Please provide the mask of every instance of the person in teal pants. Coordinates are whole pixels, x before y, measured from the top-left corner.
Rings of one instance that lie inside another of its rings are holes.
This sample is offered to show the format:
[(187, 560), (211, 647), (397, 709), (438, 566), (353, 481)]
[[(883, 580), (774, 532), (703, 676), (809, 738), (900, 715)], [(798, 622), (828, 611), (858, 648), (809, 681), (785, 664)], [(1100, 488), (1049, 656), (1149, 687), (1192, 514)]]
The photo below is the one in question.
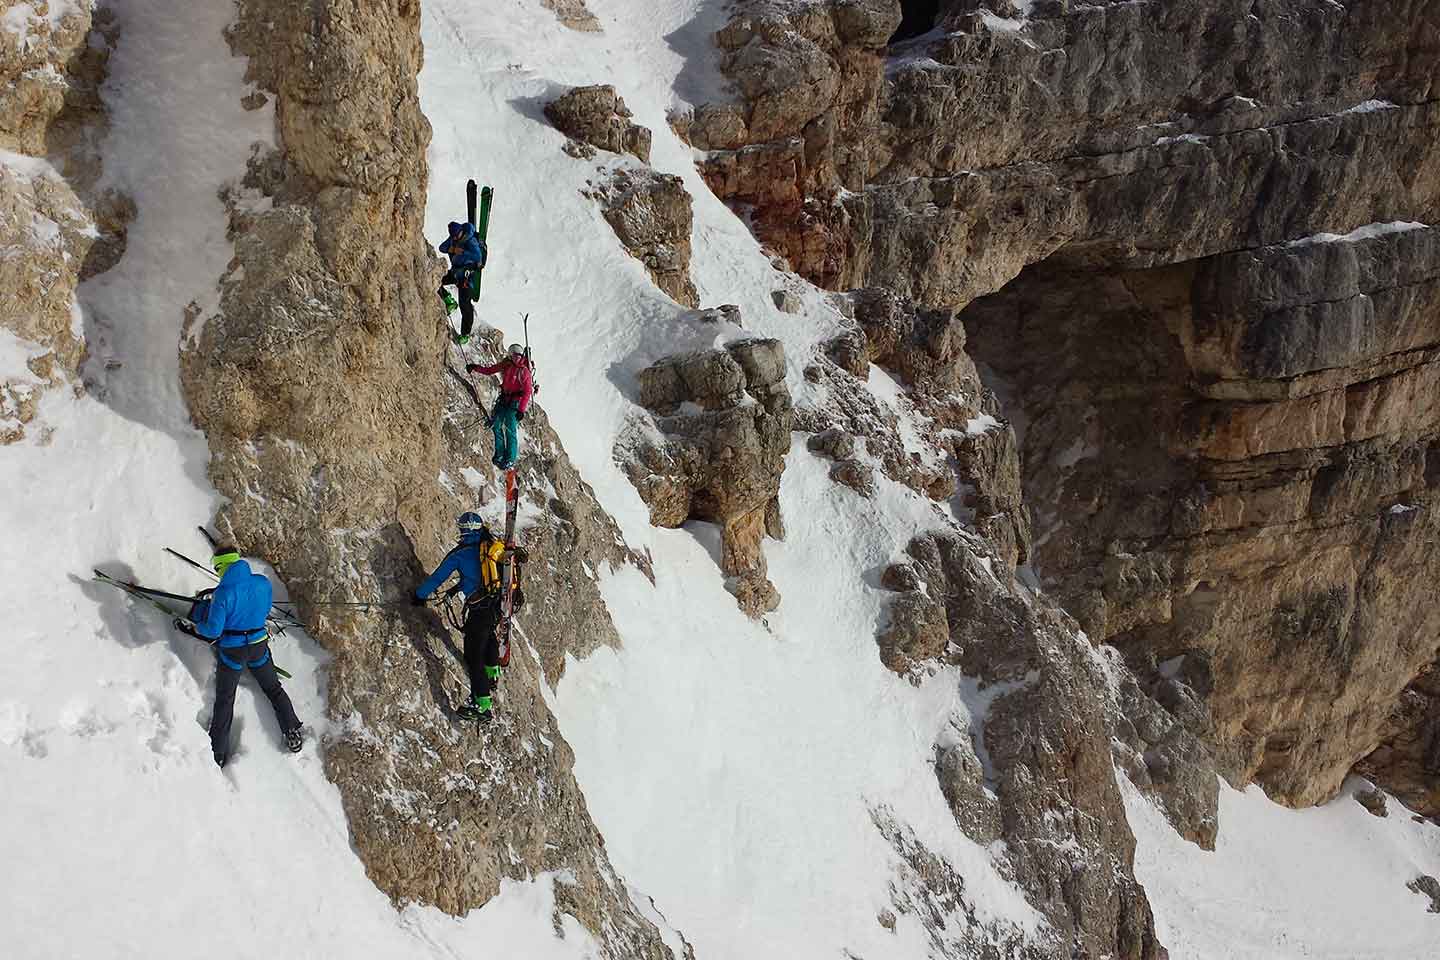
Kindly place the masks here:
[(533, 394), (533, 377), (530, 365), (520, 344), (510, 344), (506, 357), (496, 364), (490, 365), (469, 364), (466, 368), (469, 373), (501, 374), (501, 392), (491, 413), (490, 422), (493, 431), (495, 451), (492, 462), (501, 469), (512, 469), (518, 458), (518, 421), (523, 420)]

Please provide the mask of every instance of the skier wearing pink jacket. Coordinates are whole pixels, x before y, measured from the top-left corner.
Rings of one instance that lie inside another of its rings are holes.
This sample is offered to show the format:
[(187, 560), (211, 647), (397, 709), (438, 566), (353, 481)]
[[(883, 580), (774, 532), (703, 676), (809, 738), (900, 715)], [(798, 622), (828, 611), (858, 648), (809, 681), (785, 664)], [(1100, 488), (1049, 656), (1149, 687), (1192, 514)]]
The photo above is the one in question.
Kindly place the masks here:
[(533, 381), (531, 367), (520, 344), (511, 344), (508, 348), (508, 355), (495, 365), (468, 364), (466, 372), (492, 375), (501, 374), (501, 392), (488, 421), (493, 430), (495, 453), (491, 461), (502, 470), (513, 468), (518, 458), (518, 421), (523, 419), (533, 393)]

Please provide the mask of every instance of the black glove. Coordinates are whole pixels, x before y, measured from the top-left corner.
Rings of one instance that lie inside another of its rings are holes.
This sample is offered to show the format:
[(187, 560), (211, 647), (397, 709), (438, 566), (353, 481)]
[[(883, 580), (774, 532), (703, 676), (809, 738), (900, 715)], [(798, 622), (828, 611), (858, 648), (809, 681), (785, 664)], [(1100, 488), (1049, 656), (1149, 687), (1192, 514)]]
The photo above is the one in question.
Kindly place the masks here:
[(413, 595), (410, 600), (410, 605), (416, 607), (424, 607), (429, 600)]
[(467, 364), (465, 367), (466, 372), (470, 374), (477, 372), (479, 365), (475, 364)]
[(182, 618), (176, 618), (172, 621), (175, 629), (194, 638), (204, 640), (205, 638), (199, 636), (194, 625), (190, 622)]
[(525, 413), (522, 411), (517, 411), (516, 418), (517, 422), (525, 420)]
[(525, 597), (523, 589), (517, 585), (512, 592), (512, 608), (517, 610), (523, 606), (525, 602)]

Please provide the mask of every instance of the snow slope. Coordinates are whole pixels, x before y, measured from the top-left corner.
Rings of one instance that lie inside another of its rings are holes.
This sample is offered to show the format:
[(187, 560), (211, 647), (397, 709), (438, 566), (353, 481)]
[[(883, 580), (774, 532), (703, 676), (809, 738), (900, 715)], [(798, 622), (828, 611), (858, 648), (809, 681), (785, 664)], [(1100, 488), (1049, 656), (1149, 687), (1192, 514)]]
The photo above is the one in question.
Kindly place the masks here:
[[(271, 116), (241, 109), (243, 62), (230, 58), (220, 33), (231, 5), (128, 0), (113, 4), (123, 29), (105, 96), (115, 123), (105, 150), (107, 177), (134, 196), (140, 210), (121, 264), (83, 288), (78, 309), (92, 348), (91, 393), (77, 399), (66, 390), (46, 394), (31, 438), (50, 428), (51, 439), (0, 447), (0, 568), (3, 651), (0, 693), (0, 955), (18, 960), (76, 957), (457, 957), (503, 942), (519, 956), (564, 960), (595, 955), (594, 943), (572, 920), (560, 941), (551, 928), (553, 877), (504, 886), (501, 896), (460, 923), (432, 909), (395, 910), (368, 880), (351, 847), (338, 793), (325, 778), (313, 741), (298, 758), (282, 753), (272, 712), (250, 682), (243, 683), (236, 704), (238, 755), (222, 775), (211, 760), (207, 733), (214, 656), (174, 631), (158, 612), (88, 580), (91, 566), (186, 591), (204, 586), (204, 578), (160, 552), (165, 544), (201, 556), (206, 548), (194, 526), (212, 515), (217, 496), (204, 477), (208, 451), (182, 405), (176, 358), (183, 310), (188, 302), (214, 303), (214, 283), (231, 255), (217, 189), (242, 171), (252, 141), (269, 139)], [(322, 651), (294, 633), (276, 644), (276, 659), (296, 676), (286, 684), (301, 718), (323, 733)], [(6, 356), (27, 347), (6, 341)]]
[[(574, 461), (634, 547), (653, 551), (657, 586), (628, 570), (605, 572), (603, 589), (626, 646), (571, 665), (553, 701), (614, 865), (687, 935), (701, 957), (929, 957), (929, 939), (906, 917), (889, 933), (875, 919), (904, 870), (871, 818), (893, 816), (962, 874), (978, 915), (1000, 926), (1034, 931), (1037, 918), (952, 822), (930, 771), (931, 746), (946, 724), (967, 722), (957, 677), (940, 673), (913, 687), (880, 668), (872, 637), (883, 604), (875, 579), (915, 531), (947, 522), (928, 502), (885, 482), (872, 502), (829, 482), (824, 467), (796, 443), (780, 493), (791, 535), (766, 549), (784, 605), (762, 625), (743, 619), (721, 583), (714, 529), (652, 530), (644, 505), (613, 463), (610, 447), (633, 407), (634, 371), (665, 354), (738, 334), (693, 327), (626, 254), (581, 188), (605, 160), (573, 161), (540, 113), (544, 101), (572, 83), (613, 82), (654, 137), (653, 166), (683, 176), (696, 204), (694, 279), (706, 304), (739, 303), (749, 333), (784, 338), (797, 400), (809, 389), (798, 372), (837, 322), (817, 292), (799, 285), (803, 315), (777, 313), (769, 293), (782, 283), (742, 224), (707, 192), (663, 117), (673, 103), (714, 98), (720, 81), (706, 55), (723, 7), (689, 0), (588, 0), (606, 30), (597, 36), (567, 32), (534, 0), (425, 0), (421, 98), (434, 128), (428, 225), (433, 240), (461, 207), (467, 175), (496, 186), (491, 257), (480, 315), (518, 338), (520, 313), (530, 311), (544, 405)], [(86, 580), (91, 565), (184, 590), (204, 582), (159, 549), (204, 550), (192, 527), (214, 510), (203, 438), (190, 427), (180, 395), (175, 350), (186, 303), (213, 303), (213, 284), (230, 255), (216, 188), (240, 173), (251, 142), (269, 137), (269, 113), (241, 111), (243, 64), (230, 58), (220, 35), (230, 5), (114, 0), (123, 31), (107, 96), (115, 122), (105, 169), (140, 206), (123, 262), (84, 288), (78, 309), (93, 353), (89, 395), (48, 394), (40, 414), (53, 439), (0, 449), (0, 516), (5, 668), (0, 676), (0, 948), (7, 957), (123, 956), (454, 957), (496, 953), (543, 960), (594, 956), (596, 945), (571, 921), (557, 939), (550, 923), (553, 876), (505, 886), (494, 901), (460, 921), (414, 906), (398, 912), (371, 886), (350, 846), (337, 791), (325, 780), (313, 742), (299, 758), (282, 754), (269, 708), (247, 682), (236, 702), (240, 755), (222, 775), (212, 766), (204, 725), (209, 712), (210, 653), (171, 632), (157, 612)], [(1430, 931), (1420, 898), (1358, 896), (1405, 866), (1440, 874), (1434, 829), (1357, 820), (1347, 808), (1290, 813), (1245, 796), (1228, 795), (1217, 854), (1198, 858), (1132, 797), (1130, 809), (1163, 932), (1181, 956), (1222, 956), (1232, 935), (1280, 957), (1347, 955), (1344, 928), (1380, 902), (1399, 958)], [(1306, 864), (1338, 875), (1329, 920), (1300, 940), (1280, 940), (1305, 903), (1251, 913), (1237, 932), (1221, 892), (1240, 883), (1262, 893), (1320, 830), (1336, 854)], [(323, 652), (294, 635), (276, 645), (300, 716), (323, 734)]]
[(1271, 803), (1257, 785), (1239, 793), (1221, 781), (1219, 831), (1215, 851), (1206, 853), (1179, 839), (1160, 812), (1121, 777), (1128, 817), (1137, 838), (1136, 874), (1150, 896), (1159, 935), (1175, 960), (1206, 960), (1223, 957), (1245, 960), (1292, 957), (1368, 960), (1423, 960), (1440, 954), (1440, 914), (1427, 913), (1428, 900), (1405, 887), (1420, 874), (1440, 875), (1440, 830), (1430, 823), (1416, 823), (1401, 803), (1390, 797), (1388, 818), (1374, 817), (1350, 796), (1365, 781), (1352, 777), (1338, 797), (1321, 807), (1295, 811)]

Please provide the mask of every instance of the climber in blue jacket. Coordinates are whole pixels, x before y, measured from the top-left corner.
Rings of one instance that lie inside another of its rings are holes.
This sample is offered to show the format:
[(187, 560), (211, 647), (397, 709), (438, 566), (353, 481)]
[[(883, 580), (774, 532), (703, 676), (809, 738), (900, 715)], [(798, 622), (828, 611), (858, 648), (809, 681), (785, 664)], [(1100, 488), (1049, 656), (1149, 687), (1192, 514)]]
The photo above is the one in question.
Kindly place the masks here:
[(463, 719), (487, 722), (493, 718), (494, 691), (501, 674), (500, 654), (497, 633), (503, 606), (501, 565), (509, 555), (514, 561), (513, 610), (524, 604), (523, 590), (519, 583), (521, 565), (529, 559), (523, 547), (507, 548), (504, 542), (496, 538), (478, 514), (468, 511), (458, 518), (460, 540), (431, 575), (416, 588), (411, 603), (421, 607), (436, 590), (453, 576), (459, 575), (458, 591), (465, 593), (465, 619), (462, 627), (465, 660), (471, 688), (470, 698), (455, 711)]
[(474, 319), (473, 302), (477, 294), (476, 287), (480, 270), (485, 266), (487, 255), (486, 245), (479, 238), (473, 225), (468, 222), (450, 222), (448, 239), (438, 245), (439, 251), (449, 256), (451, 266), (443, 278), (438, 292), (445, 304), (447, 312), (455, 310), (457, 303), (444, 287), (453, 284), (457, 289), (462, 321), (461, 332), (455, 339), (462, 345), (468, 342)]
[(216, 547), (211, 563), (220, 580), (212, 593), (197, 600), (191, 610), (191, 620), (177, 619), (173, 622), (180, 631), (216, 646), (217, 657), (215, 701), (209, 730), (215, 762), (223, 768), (228, 760), (235, 691), (242, 674), (248, 667), (272, 705), (289, 751), (298, 752), (303, 744), (303, 730), (289, 698), (282, 687), (269, 650), (266, 623), (273, 600), (273, 591), (268, 578), (255, 574), (233, 547)]

